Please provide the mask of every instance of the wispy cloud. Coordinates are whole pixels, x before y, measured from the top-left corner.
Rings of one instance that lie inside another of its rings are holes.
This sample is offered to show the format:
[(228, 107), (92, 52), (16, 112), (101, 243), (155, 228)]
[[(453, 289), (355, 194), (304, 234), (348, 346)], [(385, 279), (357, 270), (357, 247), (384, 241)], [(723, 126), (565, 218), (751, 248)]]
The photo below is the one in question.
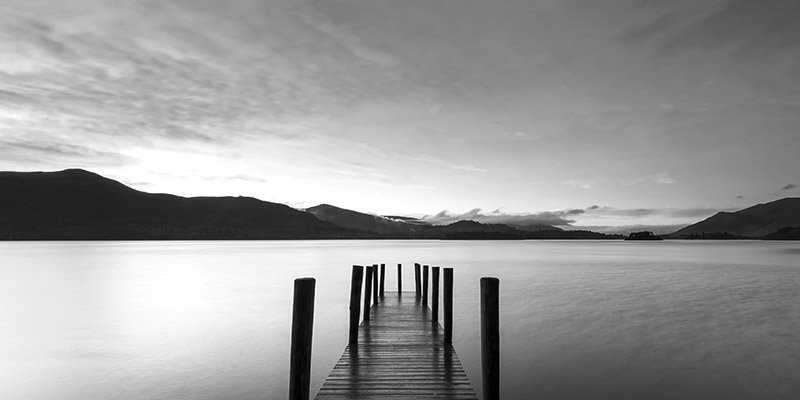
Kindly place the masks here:
[(677, 184), (677, 180), (672, 177), (669, 171), (664, 171), (653, 174), (649, 174), (632, 178), (624, 178), (618, 180), (620, 184), (627, 186), (643, 183), (673, 184)]
[(728, 208), (696, 207), (676, 208), (672, 207), (658, 208), (619, 208), (595, 205), (586, 209), (586, 216), (596, 218), (638, 218), (652, 216), (656, 216), (664, 218), (686, 218), (707, 217), (721, 211), (735, 211), (737, 208)]
[(33, 166), (45, 165), (72, 166), (89, 166), (104, 165), (119, 166), (133, 164), (137, 159), (125, 154), (101, 148), (82, 145), (76, 145), (56, 142), (15, 140), (0, 140), (0, 159), (7, 161), (12, 160)]
[(538, 212), (536, 213), (514, 214), (503, 213), (499, 209), (488, 213), (479, 208), (476, 208), (465, 213), (459, 214), (454, 214), (447, 211), (442, 211), (435, 215), (422, 217), (422, 219), (433, 224), (448, 224), (463, 220), (470, 220), (485, 223), (506, 224), (520, 226), (536, 225), (540, 224), (558, 226), (568, 226), (575, 222), (574, 217), (583, 214), (585, 210), (577, 209)]
[(794, 184), (787, 184), (780, 188), (781, 192), (782, 191), (790, 190), (798, 188), (798, 186)]
[(605, 175), (592, 175), (561, 181), (560, 183), (564, 185), (576, 187), (583, 189), (592, 189), (605, 184), (617, 184), (623, 186), (631, 186), (644, 183), (669, 184), (676, 184), (677, 180), (671, 176), (670, 171), (661, 171), (661, 172), (627, 178), (611, 178)]
[(462, 164), (452, 163), (439, 158), (433, 156), (429, 154), (422, 154), (412, 157), (407, 157), (411, 160), (440, 165), (450, 169), (459, 170), (469, 172), (488, 172), (487, 170), (470, 164)]

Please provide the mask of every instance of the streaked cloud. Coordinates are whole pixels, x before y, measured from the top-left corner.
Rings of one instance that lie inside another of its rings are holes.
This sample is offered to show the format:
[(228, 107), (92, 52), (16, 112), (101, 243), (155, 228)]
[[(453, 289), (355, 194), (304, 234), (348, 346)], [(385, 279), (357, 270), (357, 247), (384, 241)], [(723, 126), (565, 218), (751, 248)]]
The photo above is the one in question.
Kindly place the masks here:
[(460, 164), (449, 162), (431, 155), (423, 153), (412, 157), (408, 157), (410, 160), (439, 165), (451, 169), (458, 170), (468, 172), (487, 172), (487, 170), (470, 164)]
[(780, 188), (780, 190), (784, 191), (786, 190), (790, 190), (798, 188), (798, 186), (794, 184), (787, 184)]
[(132, 157), (125, 154), (100, 147), (77, 145), (55, 142), (20, 140), (6, 140), (0, 139), (0, 157), (8, 162), (12, 160), (25, 165), (29, 168), (36, 168), (42, 164), (58, 165), (63, 167), (108, 165), (115, 166), (132, 165), (137, 161)]
[(442, 211), (435, 215), (431, 216), (423, 216), (423, 220), (432, 224), (440, 225), (453, 223), (462, 220), (469, 220), (489, 224), (504, 224), (520, 226), (536, 225), (540, 224), (558, 226), (568, 226), (575, 222), (574, 217), (583, 214), (584, 210), (578, 209), (574, 209), (521, 214), (508, 214), (497, 210), (487, 213), (477, 208), (461, 214), (454, 214), (447, 211)]
[(649, 216), (656, 216), (664, 218), (691, 218), (708, 217), (720, 211), (734, 211), (738, 208), (732, 207), (726, 207), (721, 209), (710, 207), (697, 207), (677, 208), (673, 207), (659, 208), (635, 208), (629, 209), (594, 205), (586, 209), (586, 216), (596, 218), (639, 218)]
[(641, 176), (633, 178), (627, 178), (619, 179), (619, 183), (623, 185), (633, 185), (641, 183), (649, 183), (668, 184), (672, 185), (677, 183), (677, 180), (672, 177), (669, 171), (663, 171), (658, 173)]

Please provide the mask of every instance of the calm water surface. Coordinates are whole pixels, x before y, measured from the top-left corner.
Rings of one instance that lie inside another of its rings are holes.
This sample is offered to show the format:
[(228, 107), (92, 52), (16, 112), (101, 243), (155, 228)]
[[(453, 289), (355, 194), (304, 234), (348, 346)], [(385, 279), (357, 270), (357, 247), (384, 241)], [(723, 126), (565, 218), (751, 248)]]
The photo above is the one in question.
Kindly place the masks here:
[(283, 399), (287, 394), (292, 279), (309, 275), (317, 278), (312, 394), (316, 392), (346, 345), (350, 265), (387, 263), (387, 288), (396, 289), (396, 263), (405, 265), (403, 287), (413, 290), (413, 262), (455, 267), (455, 347), (478, 392), (480, 380), (478, 281), (481, 276), (497, 276), (501, 282), (502, 396), (507, 399), (798, 399), (800, 390), (800, 242), (646, 242), (540, 241), (482, 242), (413, 241), (264, 241), (260, 242), (3, 242), (0, 250), (0, 399)]

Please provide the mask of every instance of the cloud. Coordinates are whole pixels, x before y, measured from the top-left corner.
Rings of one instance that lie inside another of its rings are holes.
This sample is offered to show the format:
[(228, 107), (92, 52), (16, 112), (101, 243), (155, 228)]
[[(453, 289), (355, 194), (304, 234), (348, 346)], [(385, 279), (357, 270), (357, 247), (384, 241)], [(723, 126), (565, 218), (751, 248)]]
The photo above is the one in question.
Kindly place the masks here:
[(767, 54), (797, 45), (796, 39), (800, 33), (800, 28), (794, 18), (800, 11), (800, 2), (777, 0), (764, 0), (757, 2), (746, 0), (727, 0), (715, 11), (698, 21), (690, 25), (678, 35), (666, 43), (664, 49), (668, 52), (679, 51), (687, 48), (714, 49), (735, 45), (735, 51), (740, 54)]
[(641, 183), (676, 184), (677, 180), (672, 177), (669, 171), (661, 171), (661, 172), (653, 174), (646, 175), (633, 178), (621, 179), (618, 180), (621, 185), (628, 186), (635, 185)]
[(418, 161), (440, 165), (450, 169), (459, 170), (469, 172), (488, 172), (487, 170), (473, 165), (467, 164), (459, 164), (453, 163), (440, 159), (429, 154), (421, 154), (415, 157), (409, 157), (410, 160), (414, 161)]
[[(271, 1), (268, 9), (260, 1), (232, 0), (223, 8), (209, 2), (177, 1), (158, 3), (132, 1), (120, 7), (100, 0), (74, 0), (42, 8), (35, 2), (12, 1), (0, 14), (0, 39), (5, 45), (0, 56), (0, 103), (21, 107), (23, 102), (30, 112), (51, 116), (66, 116), (72, 120), (68, 130), (36, 123), (24, 128), (26, 133), (37, 128), (53, 142), (65, 135), (116, 144), (120, 138), (161, 138), (179, 142), (231, 143), (249, 135), (267, 139), (291, 133), (301, 124), (306, 135), (323, 131), (324, 119), (336, 116), (358, 103), (404, 95), (387, 63), (364, 62), (365, 57), (375, 61), (381, 57), (326, 23), (310, 6), (287, 0)], [(213, 32), (205, 28), (214, 25)]]
[(88, 146), (51, 142), (46, 142), (19, 140), (0, 140), (0, 159), (15, 161), (36, 166), (51, 165), (71, 166), (100, 165), (122, 166), (136, 163), (137, 159), (121, 153)]
[(780, 188), (781, 191), (791, 190), (797, 188), (798, 188), (798, 186), (794, 184), (788, 184)]
[(577, 187), (583, 189), (592, 189), (599, 185), (609, 182), (611, 180), (607, 177), (602, 175), (598, 175), (594, 176), (583, 177), (574, 179), (565, 180), (560, 183), (564, 185)]
[(696, 207), (676, 208), (672, 207), (658, 208), (617, 208), (605, 206), (592, 206), (586, 209), (586, 216), (598, 218), (631, 218), (650, 217), (655, 216), (667, 218), (704, 218), (712, 215), (720, 211), (735, 211), (735, 208), (726, 208)]
[(440, 225), (453, 223), (462, 220), (471, 220), (483, 223), (492, 224), (505, 224), (519, 226), (537, 225), (540, 224), (558, 226), (569, 226), (575, 222), (574, 217), (583, 214), (585, 210), (579, 209), (572, 209), (521, 214), (509, 214), (498, 211), (500, 209), (487, 213), (483, 212), (479, 207), (462, 214), (452, 214), (445, 210), (433, 216), (425, 216), (421, 218), (430, 223)]

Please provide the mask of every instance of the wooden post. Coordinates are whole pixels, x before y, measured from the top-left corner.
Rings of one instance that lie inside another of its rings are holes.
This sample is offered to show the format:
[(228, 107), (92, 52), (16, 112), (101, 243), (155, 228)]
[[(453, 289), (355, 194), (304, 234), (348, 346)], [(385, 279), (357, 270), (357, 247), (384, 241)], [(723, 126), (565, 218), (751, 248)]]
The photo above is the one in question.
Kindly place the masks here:
[(363, 266), (353, 266), (351, 281), (350, 306), (349, 307), (350, 312), (349, 327), (349, 344), (353, 345), (357, 344), (358, 332), (358, 328), (360, 320), (362, 283), (363, 279)]
[(481, 347), (483, 400), (499, 400), (499, 394), (500, 382), (499, 378), (500, 368), (500, 348), (499, 325), (499, 278), (484, 277), (480, 279), (481, 321)]
[(291, 337), (290, 356), (289, 400), (308, 400), (310, 395), (311, 361), (311, 354), (314, 310), (315, 278), (300, 278), (294, 280), (294, 292)]
[(383, 262), (380, 266), (381, 275), (380, 278), (380, 297), (382, 298), (384, 297), (385, 279), (385, 265)]
[(373, 266), (366, 266), (366, 273), (364, 285), (364, 305), (363, 316), (365, 321), (369, 321), (371, 300), (372, 300), (371, 291), (372, 286)]
[(444, 343), (448, 344), (452, 344), (453, 324), (453, 268), (443, 268), (443, 297)]
[(429, 277), (429, 266), (427, 265), (423, 265), (423, 273), (422, 296), (422, 305), (427, 307), (428, 299)]
[(402, 292), (402, 264), (398, 262), (397, 267), (397, 276), (398, 294)]
[(432, 269), (432, 296), (431, 301), (432, 317), (431, 321), (434, 323), (438, 323), (439, 294), (440, 271), (440, 267), (434, 266)]
[(415, 270), (415, 286), (416, 296), (418, 299), (421, 295), (421, 285), (420, 268), (420, 264), (416, 263), (414, 264)]
[(378, 301), (379, 290), (378, 289), (379, 271), (378, 264), (374, 264), (373, 267), (373, 304), (376, 304)]

